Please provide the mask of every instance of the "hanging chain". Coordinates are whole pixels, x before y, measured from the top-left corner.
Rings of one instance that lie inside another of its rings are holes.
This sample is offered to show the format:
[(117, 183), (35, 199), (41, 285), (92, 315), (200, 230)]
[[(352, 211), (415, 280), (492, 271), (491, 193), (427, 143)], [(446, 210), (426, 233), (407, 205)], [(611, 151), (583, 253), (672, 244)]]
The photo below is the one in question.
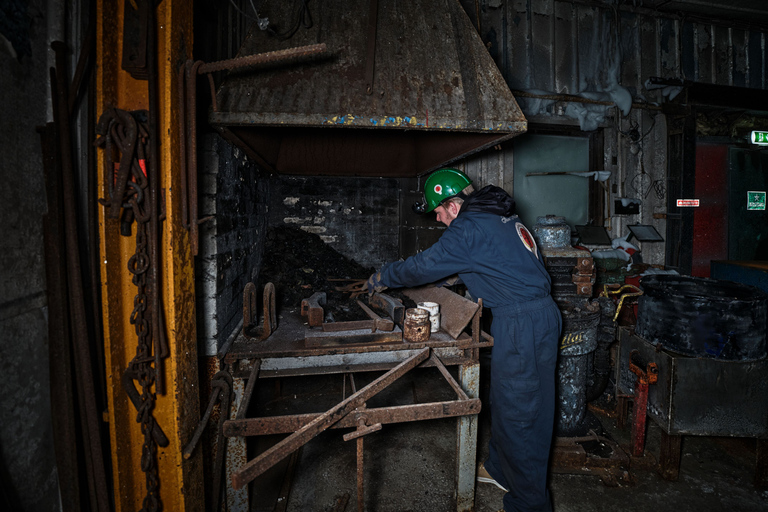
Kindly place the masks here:
[[(145, 473), (147, 493), (143, 501), (142, 512), (158, 512), (161, 508), (157, 459), (157, 443), (153, 435), (156, 428), (156, 421), (153, 415), (156, 397), (153, 388), (157, 377), (153, 354), (152, 309), (148, 307), (149, 302), (147, 282), (150, 265), (150, 244), (158, 244), (151, 235), (149, 224), (151, 216), (159, 213), (153, 212), (149, 199), (146, 155), (148, 148), (148, 135), (145, 111), (128, 112), (117, 109), (109, 109), (100, 118), (97, 145), (105, 148), (105, 182), (108, 186), (108, 198), (99, 200), (101, 204), (109, 208), (110, 216), (116, 217), (121, 208), (121, 234), (130, 236), (131, 224), (136, 220), (135, 251), (130, 258), (127, 266), (132, 275), (132, 282), (137, 288), (130, 320), (138, 339), (135, 357), (129, 363), (125, 373), (130, 377), (130, 387), (135, 379), (141, 388), (140, 399), (131, 398), (137, 410), (136, 422), (140, 423), (143, 440), (141, 459), (141, 470)], [(118, 167), (113, 162), (114, 152), (119, 152), (122, 158)]]

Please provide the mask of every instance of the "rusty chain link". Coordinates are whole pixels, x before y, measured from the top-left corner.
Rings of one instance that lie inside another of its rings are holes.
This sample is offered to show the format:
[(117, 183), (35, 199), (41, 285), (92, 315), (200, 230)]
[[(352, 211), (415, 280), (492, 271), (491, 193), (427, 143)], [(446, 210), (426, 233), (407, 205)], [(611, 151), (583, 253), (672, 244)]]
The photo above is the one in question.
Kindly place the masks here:
[[(127, 266), (132, 275), (132, 282), (137, 288), (130, 320), (138, 339), (135, 357), (130, 361), (123, 377), (123, 384), (137, 410), (136, 421), (140, 423), (143, 440), (141, 459), (141, 470), (145, 473), (147, 493), (143, 501), (142, 512), (158, 512), (161, 508), (157, 459), (157, 447), (169, 444), (153, 415), (156, 397), (153, 388), (156, 384), (159, 369), (154, 365), (153, 342), (156, 336), (162, 337), (162, 333), (152, 333), (152, 315), (160, 314), (149, 307), (151, 290), (148, 286), (148, 275), (151, 265), (151, 251), (158, 250), (156, 237), (151, 233), (149, 220), (156, 214), (149, 202), (147, 152), (149, 142), (146, 111), (128, 112), (113, 108), (104, 112), (98, 123), (96, 145), (105, 149), (105, 183), (107, 187), (108, 197), (98, 201), (109, 209), (109, 217), (121, 219), (121, 234), (130, 236), (131, 224), (136, 221), (135, 251), (129, 260)], [(122, 156), (119, 165), (115, 170), (114, 157), (117, 152)], [(140, 396), (135, 388), (134, 379), (141, 388)]]

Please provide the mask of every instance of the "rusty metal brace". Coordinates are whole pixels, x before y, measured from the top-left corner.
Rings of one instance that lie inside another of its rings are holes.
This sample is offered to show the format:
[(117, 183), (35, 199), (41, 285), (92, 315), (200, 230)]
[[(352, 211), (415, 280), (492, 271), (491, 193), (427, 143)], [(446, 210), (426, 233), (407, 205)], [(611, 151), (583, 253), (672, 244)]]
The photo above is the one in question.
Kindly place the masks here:
[(237, 490), (241, 488), (318, 435), (361, 407), (370, 398), (394, 382), (406, 373), (420, 364), (429, 357), (430, 349), (424, 348), (397, 366), (329, 410), (264, 452), (232, 474), (232, 487)]
[(645, 441), (647, 406), (649, 385), (657, 382), (658, 378), (658, 368), (656, 363), (648, 363), (645, 371), (631, 360), (640, 353), (636, 350), (630, 351), (629, 365), (629, 369), (638, 376), (635, 388), (635, 392), (633, 408), (633, 423), (631, 435), (632, 441), (632, 455), (637, 457), (642, 456), (644, 450)]
[(275, 291), (275, 287), (273, 283), (267, 283), (264, 288), (263, 297), (263, 326), (255, 326), (254, 315), (256, 308), (256, 288), (254, 284), (250, 282), (244, 287), (243, 304), (243, 333), (246, 338), (261, 340), (265, 340), (273, 333), (277, 326)]
[[(382, 423), (378, 423), (369, 426), (369, 420), (366, 414), (362, 411), (366, 408), (366, 404), (362, 404), (355, 415), (356, 430), (343, 436), (344, 441), (357, 440), (356, 446), (357, 458), (357, 466), (356, 470), (357, 484), (358, 512), (362, 512), (364, 508), (364, 441), (363, 436), (382, 429)], [(348, 374), (352, 393), (357, 392), (353, 374)], [(346, 384), (346, 375), (343, 383)], [(345, 387), (344, 389), (344, 395), (346, 395)]]
[(377, 423), (369, 426), (366, 414), (360, 410), (365, 408), (365, 403), (356, 414), (357, 429), (343, 436), (344, 441), (348, 441), (356, 439), (357, 465), (357, 490), (358, 512), (364, 512), (364, 436), (382, 429), (382, 423)]

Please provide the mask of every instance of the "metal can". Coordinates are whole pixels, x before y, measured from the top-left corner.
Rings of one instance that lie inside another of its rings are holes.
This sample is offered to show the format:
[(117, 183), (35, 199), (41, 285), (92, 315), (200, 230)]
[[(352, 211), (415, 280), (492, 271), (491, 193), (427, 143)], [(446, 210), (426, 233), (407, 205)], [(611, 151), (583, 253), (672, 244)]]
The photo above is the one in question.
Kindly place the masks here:
[(440, 328), (440, 307), (439, 303), (433, 302), (420, 302), (416, 304), (418, 308), (428, 311), (429, 315), (429, 319), (431, 326), (430, 330), (432, 333), (437, 332)]
[(406, 341), (411, 342), (424, 342), (429, 340), (431, 327), (428, 310), (419, 308), (411, 308), (406, 310), (403, 328), (403, 336)]

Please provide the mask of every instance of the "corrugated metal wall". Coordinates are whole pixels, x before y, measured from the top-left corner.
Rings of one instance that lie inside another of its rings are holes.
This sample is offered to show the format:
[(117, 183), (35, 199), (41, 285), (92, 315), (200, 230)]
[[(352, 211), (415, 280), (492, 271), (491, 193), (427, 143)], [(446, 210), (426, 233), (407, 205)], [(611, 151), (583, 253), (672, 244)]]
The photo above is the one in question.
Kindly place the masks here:
[[(609, 186), (611, 193), (606, 225), (612, 236), (624, 236), (628, 224), (653, 224), (663, 236), (665, 232), (667, 134), (665, 117), (658, 107), (663, 99), (661, 92), (645, 90), (644, 83), (649, 77), (655, 76), (728, 86), (766, 89), (766, 34), (734, 27), (714, 21), (710, 23), (662, 16), (650, 10), (628, 6), (616, 7), (614, 2), (566, 0), (462, 0), (464, 5), (511, 89), (540, 97), (544, 95), (583, 95), (600, 102), (622, 98), (617, 92), (623, 87), (631, 94), (633, 105), (627, 116), (617, 108), (593, 103), (584, 105), (605, 112), (599, 124), (605, 131), (604, 169), (613, 171)], [(510, 142), (498, 150), (489, 150), (463, 164), (469, 175), (482, 184), (495, 183), (513, 193), (511, 176), (515, 165)], [(576, 120), (564, 114), (573, 102), (529, 98), (518, 94), (520, 104), (531, 124), (579, 124)], [(618, 197), (636, 197), (643, 201), (640, 215), (613, 216), (613, 200)], [(654, 243), (642, 248), (646, 263), (664, 264), (664, 244)]]

